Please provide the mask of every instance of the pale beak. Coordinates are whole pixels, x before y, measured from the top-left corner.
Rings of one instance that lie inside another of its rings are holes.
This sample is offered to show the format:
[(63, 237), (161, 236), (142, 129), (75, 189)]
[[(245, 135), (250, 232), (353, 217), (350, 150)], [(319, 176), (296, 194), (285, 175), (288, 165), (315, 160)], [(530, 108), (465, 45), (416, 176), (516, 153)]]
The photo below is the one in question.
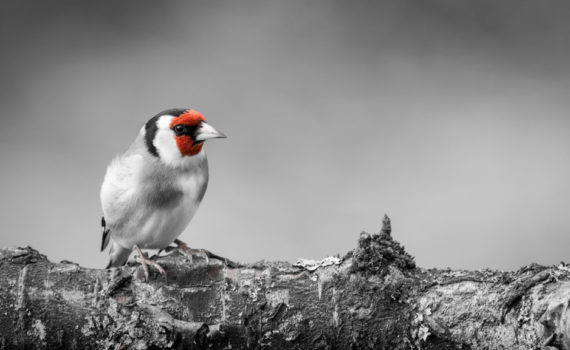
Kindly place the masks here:
[(204, 122), (202, 122), (199, 127), (194, 138), (195, 142), (202, 142), (208, 139), (217, 138), (226, 138), (226, 135), (218, 131), (210, 125)]

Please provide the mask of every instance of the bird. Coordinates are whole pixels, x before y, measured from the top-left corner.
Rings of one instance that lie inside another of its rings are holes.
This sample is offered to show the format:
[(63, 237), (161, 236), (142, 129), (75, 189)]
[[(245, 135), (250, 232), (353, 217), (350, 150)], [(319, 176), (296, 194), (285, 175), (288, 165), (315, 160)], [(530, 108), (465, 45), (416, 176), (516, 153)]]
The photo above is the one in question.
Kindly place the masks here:
[(154, 266), (166, 279), (166, 272), (162, 267), (142, 253), (141, 249), (164, 249), (174, 242), (183, 252), (196, 253), (178, 238), (190, 222), (197, 210), (206, 192), (209, 177), (208, 162), (204, 148), (204, 142), (210, 139), (227, 137), (205, 121), (204, 116), (198, 111), (188, 108), (173, 108), (158, 113), (143, 125), (134, 141), (125, 152), (115, 157), (108, 165), (100, 191), (100, 197), (103, 215), (101, 220), (102, 230), (101, 252), (110, 244), (108, 268), (125, 265), (133, 249), (138, 252), (137, 261), (142, 263), (147, 281), (149, 276), (148, 265)]

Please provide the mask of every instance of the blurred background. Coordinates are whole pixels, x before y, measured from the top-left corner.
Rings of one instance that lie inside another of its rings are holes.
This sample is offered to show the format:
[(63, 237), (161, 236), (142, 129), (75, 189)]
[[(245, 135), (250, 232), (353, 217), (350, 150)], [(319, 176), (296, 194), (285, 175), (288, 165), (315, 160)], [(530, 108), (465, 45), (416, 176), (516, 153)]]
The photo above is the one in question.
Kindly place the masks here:
[(0, 246), (31, 245), (53, 260), (72, 260), (88, 267), (105, 267), (108, 253), (100, 253), (100, 186), (108, 162), (132, 143), (144, 121), (170, 107), (192, 107), (203, 113), (210, 124), (228, 135), (228, 139), (209, 141), (206, 147), (210, 163), (210, 184), (202, 206), (181, 239), (235, 260), (250, 262), (262, 259), (295, 261), (299, 257), (318, 259), (355, 248), (360, 231), (378, 232), (385, 212), (392, 218), (393, 234), (423, 267), (514, 269), (530, 262), (549, 264), (570, 260), (570, 26), (568, 1), (427, 1), (168, 1), (15, 1), (0, 3), (0, 119)]

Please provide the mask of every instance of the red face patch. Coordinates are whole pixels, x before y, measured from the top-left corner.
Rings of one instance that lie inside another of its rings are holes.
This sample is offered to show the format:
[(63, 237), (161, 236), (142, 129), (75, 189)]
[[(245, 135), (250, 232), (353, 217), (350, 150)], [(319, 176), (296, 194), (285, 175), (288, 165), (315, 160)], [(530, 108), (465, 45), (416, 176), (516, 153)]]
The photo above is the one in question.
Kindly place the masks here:
[[(187, 135), (182, 135), (178, 136), (175, 136), (176, 140), (177, 146), (183, 156), (192, 156), (197, 154), (201, 151), (203, 144), (201, 143), (195, 145), (193, 140), (191, 136)], [(201, 113), (197, 111), (189, 109), (184, 112), (177, 117), (173, 118), (170, 124), (170, 126), (172, 129), (175, 125), (182, 124), (189, 126), (194, 126), (198, 125), (201, 121), (205, 121), (205, 119)]]
[(171, 122), (170, 127), (172, 127), (177, 124), (184, 124), (189, 126), (193, 126), (197, 125), (200, 121), (205, 121), (205, 119), (201, 113), (195, 110), (189, 109), (177, 117), (173, 118)]

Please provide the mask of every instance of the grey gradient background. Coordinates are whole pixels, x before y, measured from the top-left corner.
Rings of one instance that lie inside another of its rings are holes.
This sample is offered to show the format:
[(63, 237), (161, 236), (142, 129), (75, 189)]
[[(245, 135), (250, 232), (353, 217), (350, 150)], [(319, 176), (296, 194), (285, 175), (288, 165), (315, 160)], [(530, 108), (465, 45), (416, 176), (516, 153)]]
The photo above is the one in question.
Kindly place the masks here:
[(116, 2), (82, 1), (2, 1), (0, 19), (0, 119), (0, 223), (0, 246), (31, 245), (55, 260), (69, 259), (89, 267), (104, 267), (108, 256), (98, 251), (100, 240), (98, 191), (108, 161), (132, 142), (143, 122), (158, 112), (169, 107), (194, 107), (230, 138), (210, 141), (206, 146), (210, 162), (210, 186), (200, 209), (182, 238), (192, 246), (203, 247), (236, 260), (319, 258), (353, 249), (360, 231), (378, 231), (384, 212), (392, 216), (394, 235), (424, 267), (512, 269), (530, 262), (551, 264), (570, 259), (570, 67), (570, 3), (561, 1), (292, 1)]

